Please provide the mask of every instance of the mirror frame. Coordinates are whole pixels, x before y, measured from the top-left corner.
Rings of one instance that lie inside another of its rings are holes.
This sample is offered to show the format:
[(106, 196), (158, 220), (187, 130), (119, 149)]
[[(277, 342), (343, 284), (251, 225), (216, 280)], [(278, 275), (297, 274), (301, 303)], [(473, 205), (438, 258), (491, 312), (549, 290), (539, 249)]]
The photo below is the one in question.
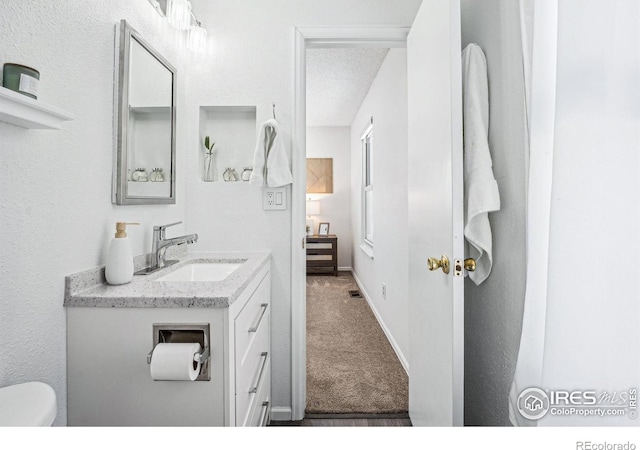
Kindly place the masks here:
[[(116, 136), (115, 167), (112, 188), (112, 203), (119, 205), (135, 205), (176, 204), (175, 192), (176, 180), (176, 114), (177, 92), (177, 70), (147, 42), (123, 18), (120, 22), (120, 31), (115, 35), (119, 37), (119, 43), (116, 47), (118, 67), (115, 72), (117, 77), (116, 81), (115, 96), (117, 97), (116, 116), (113, 121), (116, 128)], [(128, 194), (127, 164), (128, 158), (127, 135), (128, 131), (129, 111), (128, 103), (129, 93), (129, 86), (130, 50), (131, 38), (136, 41), (170, 72), (172, 76), (171, 113), (171, 170), (167, 177), (170, 182), (170, 196), (133, 196)]]

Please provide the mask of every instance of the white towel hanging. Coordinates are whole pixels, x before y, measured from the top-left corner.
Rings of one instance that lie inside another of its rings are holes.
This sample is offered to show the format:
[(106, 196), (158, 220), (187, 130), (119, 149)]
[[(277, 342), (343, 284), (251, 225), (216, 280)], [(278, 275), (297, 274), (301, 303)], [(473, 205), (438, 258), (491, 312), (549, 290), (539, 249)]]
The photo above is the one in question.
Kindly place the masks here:
[(462, 51), (463, 86), (464, 168), (465, 200), (465, 222), (464, 233), (467, 244), (467, 256), (476, 259), (476, 270), (468, 274), (477, 286), (489, 276), (492, 266), (492, 234), (487, 213), (500, 210), (500, 199), (497, 183), (493, 176), (491, 156), (488, 143), (489, 109), (487, 66), (485, 55), (477, 44), (470, 44)]
[(278, 121), (274, 119), (270, 119), (261, 125), (255, 150), (254, 157), (253, 170), (250, 179), (250, 184), (272, 187), (278, 187), (293, 183), (292, 176), (282, 134)]

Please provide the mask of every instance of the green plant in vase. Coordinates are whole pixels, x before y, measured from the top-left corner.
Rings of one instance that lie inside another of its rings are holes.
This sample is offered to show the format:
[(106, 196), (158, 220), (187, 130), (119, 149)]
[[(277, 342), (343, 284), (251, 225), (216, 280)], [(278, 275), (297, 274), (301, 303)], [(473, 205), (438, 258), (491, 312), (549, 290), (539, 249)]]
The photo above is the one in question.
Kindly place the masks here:
[(203, 172), (203, 180), (206, 182), (213, 182), (214, 178), (215, 168), (213, 155), (214, 151), (215, 142), (211, 142), (209, 136), (205, 136), (204, 142), (204, 146), (206, 150), (205, 153)]

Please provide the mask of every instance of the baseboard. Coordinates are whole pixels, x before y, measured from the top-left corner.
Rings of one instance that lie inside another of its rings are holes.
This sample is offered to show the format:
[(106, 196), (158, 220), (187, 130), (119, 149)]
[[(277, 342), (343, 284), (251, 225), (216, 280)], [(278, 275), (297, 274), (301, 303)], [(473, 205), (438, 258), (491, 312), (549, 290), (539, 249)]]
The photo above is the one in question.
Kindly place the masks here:
[(292, 421), (292, 409), (289, 407), (271, 407), (270, 419), (273, 421)]
[(351, 271), (354, 279), (374, 314), (375, 317), (378, 322), (391, 345), (399, 360), (406, 373), (409, 374), (409, 364), (390, 331), (385, 324), (367, 292), (357, 276), (357, 275), (353, 269)]
[(338, 267), (338, 271), (340, 272), (341, 271), (345, 271), (353, 273), (353, 268), (351, 267)]

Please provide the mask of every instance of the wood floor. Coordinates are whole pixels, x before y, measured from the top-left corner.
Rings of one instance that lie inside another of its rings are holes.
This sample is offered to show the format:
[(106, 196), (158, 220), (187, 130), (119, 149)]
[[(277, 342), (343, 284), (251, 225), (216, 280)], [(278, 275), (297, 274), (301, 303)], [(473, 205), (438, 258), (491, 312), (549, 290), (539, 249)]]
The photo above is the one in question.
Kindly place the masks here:
[(338, 414), (334, 415), (324, 414), (317, 414), (315, 415), (307, 415), (302, 421), (286, 422), (271, 422), (270, 426), (295, 426), (318, 427), (412, 427), (408, 414), (366, 415), (360, 415)]

